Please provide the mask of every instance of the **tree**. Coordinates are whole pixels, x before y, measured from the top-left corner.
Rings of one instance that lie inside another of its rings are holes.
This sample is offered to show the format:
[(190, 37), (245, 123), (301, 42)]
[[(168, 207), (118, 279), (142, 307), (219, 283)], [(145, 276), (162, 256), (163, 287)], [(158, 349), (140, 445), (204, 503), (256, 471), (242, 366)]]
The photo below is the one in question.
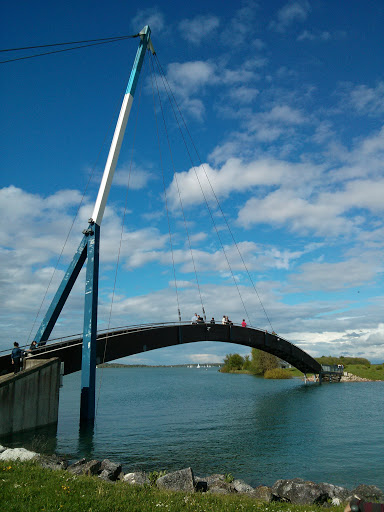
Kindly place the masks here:
[(244, 361), (243, 357), (236, 353), (237, 354), (229, 354), (225, 356), (224, 361), (224, 367), (221, 369), (224, 371), (230, 371), (239, 370), (243, 369)]
[(278, 368), (278, 358), (273, 355), (258, 349), (252, 348), (252, 355), (251, 370), (254, 374), (259, 375), (263, 375), (266, 371)]
[(250, 355), (246, 355), (244, 358), (244, 362), (243, 367), (244, 370), (250, 371), (252, 366), (252, 363), (250, 359)]

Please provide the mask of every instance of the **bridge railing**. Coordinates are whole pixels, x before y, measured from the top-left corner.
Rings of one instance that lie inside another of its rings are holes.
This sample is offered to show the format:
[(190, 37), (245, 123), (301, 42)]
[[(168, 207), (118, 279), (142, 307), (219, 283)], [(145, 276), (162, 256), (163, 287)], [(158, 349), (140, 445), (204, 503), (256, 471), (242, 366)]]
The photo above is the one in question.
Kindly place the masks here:
[[(101, 329), (97, 331), (97, 337), (101, 338), (105, 335), (113, 336), (115, 335), (119, 335), (125, 332), (133, 332), (137, 331), (150, 330), (155, 328), (173, 326), (182, 326), (191, 325), (191, 321), (180, 322), (174, 321), (172, 322), (160, 322), (120, 326), (107, 329)], [(82, 342), (82, 333), (79, 333), (71, 335), (58, 337), (48, 340), (45, 345), (41, 346), (38, 350), (47, 351), (53, 350), (55, 345), (65, 346), (66, 345), (73, 345), (77, 340), (80, 345)], [(280, 339), (292, 346), (295, 347), (295, 345), (285, 338), (274, 333), (270, 333), (264, 329), (248, 325), (247, 328), (275, 336), (278, 340)], [(0, 356), (10, 352), (11, 348), (0, 351)], [(22, 345), (19, 347), (26, 351), (27, 351), (30, 345)], [(241, 324), (232, 323), (233, 326), (237, 327), (241, 327)], [(204, 324), (209, 326), (211, 322), (205, 322)], [(215, 325), (221, 325), (220, 321)], [(195, 325), (203, 325), (199, 323)]]

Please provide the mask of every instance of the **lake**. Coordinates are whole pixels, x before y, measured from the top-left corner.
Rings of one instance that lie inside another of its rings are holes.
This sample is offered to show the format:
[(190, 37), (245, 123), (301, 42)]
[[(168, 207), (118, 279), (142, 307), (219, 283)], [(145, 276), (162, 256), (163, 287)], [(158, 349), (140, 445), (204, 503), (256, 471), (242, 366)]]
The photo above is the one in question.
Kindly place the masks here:
[(300, 379), (284, 380), (270, 380), (242, 374), (222, 374), (213, 368), (112, 368), (97, 369), (97, 415), (93, 433), (79, 433), (80, 372), (64, 377), (64, 386), (60, 391), (59, 429), (48, 439), (41, 434), (33, 439), (25, 434), (13, 443), (20, 445), (31, 445), (64, 454), (73, 459), (84, 456), (99, 459), (108, 458), (122, 463), (125, 471), (142, 469), (146, 471), (163, 470), (171, 471), (191, 466), (198, 477), (215, 473), (229, 473), (255, 486), (262, 484), (271, 485), (278, 479), (299, 477), (317, 482), (327, 482), (351, 488), (362, 483), (376, 485), (384, 490), (384, 382), (305, 384)]

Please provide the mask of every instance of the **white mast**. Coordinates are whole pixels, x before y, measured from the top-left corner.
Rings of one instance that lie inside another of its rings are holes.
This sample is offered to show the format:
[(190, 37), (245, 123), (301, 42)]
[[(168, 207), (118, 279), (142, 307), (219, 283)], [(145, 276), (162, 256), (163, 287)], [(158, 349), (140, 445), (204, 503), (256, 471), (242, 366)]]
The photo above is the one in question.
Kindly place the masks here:
[(120, 151), (135, 92), (139, 74), (141, 69), (146, 49), (149, 48), (152, 53), (155, 53), (150, 37), (151, 32), (149, 26), (145, 26), (139, 34), (141, 41), (136, 56), (128, 84), (119, 115), (110, 149), (92, 216), (92, 220), (100, 226), (104, 213)]

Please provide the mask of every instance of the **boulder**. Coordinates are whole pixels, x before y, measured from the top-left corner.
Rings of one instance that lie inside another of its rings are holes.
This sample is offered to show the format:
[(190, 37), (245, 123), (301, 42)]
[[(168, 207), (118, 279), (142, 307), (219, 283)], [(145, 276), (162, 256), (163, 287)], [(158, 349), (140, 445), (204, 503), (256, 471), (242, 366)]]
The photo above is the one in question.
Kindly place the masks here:
[(224, 494), (224, 495), (236, 493), (236, 491), (234, 487), (233, 482), (227, 482), (224, 474), (215, 474), (209, 476), (205, 478), (207, 485), (207, 492), (215, 494)]
[(195, 492), (195, 486), (193, 472), (191, 468), (187, 468), (175, 472), (169, 473), (157, 479), (156, 484), (160, 489), (165, 489), (174, 491)]
[(83, 474), (88, 475), (96, 475), (99, 473), (101, 466), (101, 462), (96, 460), (92, 460), (87, 462), (85, 458), (84, 458), (67, 467), (67, 470), (75, 475), (79, 475)]
[(15, 449), (8, 448), (3, 451), (0, 455), (0, 460), (16, 460), (25, 461), (33, 459), (37, 457), (39, 455), (35, 452), (30, 451), (23, 448), (13, 448)]
[(358, 496), (362, 500), (370, 502), (384, 502), (384, 493), (377, 487), (373, 485), (360, 485), (354, 489), (353, 488), (352, 494)]
[(251, 496), (260, 501), (266, 502), (267, 503), (271, 503), (273, 500), (272, 488), (262, 485), (260, 485), (254, 489), (254, 491)]
[(122, 465), (111, 461), (108, 459), (104, 459), (101, 463), (99, 477), (104, 480), (115, 481), (117, 480), (122, 472)]
[(235, 491), (242, 494), (253, 494), (254, 490), (254, 488), (248, 484), (243, 481), (244, 480), (235, 479), (232, 483), (233, 486)]
[(144, 472), (132, 472), (124, 475), (123, 480), (123, 481), (128, 483), (132, 485), (139, 485), (150, 484), (150, 480)]
[(349, 501), (349, 497), (351, 496), (351, 491), (343, 487), (333, 485), (333, 484), (324, 483), (320, 483), (319, 486), (328, 496), (332, 501), (332, 503), (337, 505), (341, 503)]
[(6, 448), (4, 446), (0, 445), (0, 454), (6, 450)]
[(67, 469), (68, 465), (68, 463), (65, 459), (60, 457), (56, 455), (51, 455), (49, 456), (45, 455), (41, 455), (37, 458), (38, 462), (43, 468), (53, 470), (63, 470)]
[(305, 481), (299, 478), (288, 480), (278, 480), (272, 487), (272, 492), (275, 500), (288, 501), (295, 504), (322, 504), (326, 502), (329, 497), (326, 491), (320, 485), (310, 481)]

